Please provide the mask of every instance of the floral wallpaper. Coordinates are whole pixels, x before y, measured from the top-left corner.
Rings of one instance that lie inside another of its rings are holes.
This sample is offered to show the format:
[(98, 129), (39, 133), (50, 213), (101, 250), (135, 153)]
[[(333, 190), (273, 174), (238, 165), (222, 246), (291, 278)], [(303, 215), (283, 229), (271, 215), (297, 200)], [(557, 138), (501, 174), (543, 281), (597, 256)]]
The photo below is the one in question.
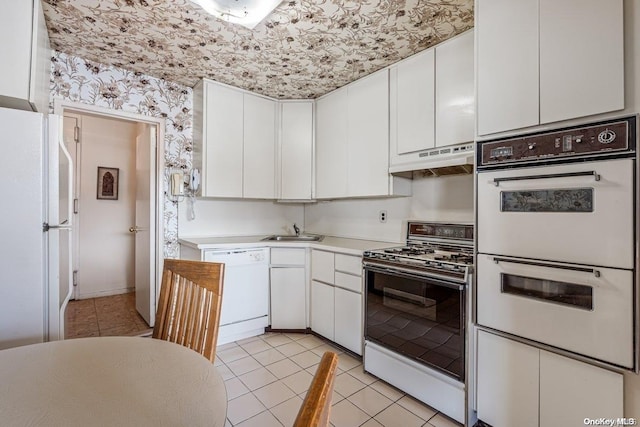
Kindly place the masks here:
[(191, 87), (203, 77), (277, 98), (315, 98), (343, 85), (447, 39), (473, 26), (473, 0), (284, 0), (265, 20), (252, 30), (213, 17), (188, 0), (42, 0), (53, 49), (94, 61), (176, 82)]
[[(51, 99), (56, 98), (102, 107), (166, 119), (165, 138), (164, 144), (165, 152), (165, 169), (174, 168), (190, 169), (192, 159), (192, 89), (143, 74), (93, 62), (58, 52), (53, 52), (52, 66)], [(164, 198), (164, 257), (177, 257), (179, 253), (178, 236), (178, 216), (177, 204)], [(165, 175), (164, 190), (168, 189), (168, 180)]]

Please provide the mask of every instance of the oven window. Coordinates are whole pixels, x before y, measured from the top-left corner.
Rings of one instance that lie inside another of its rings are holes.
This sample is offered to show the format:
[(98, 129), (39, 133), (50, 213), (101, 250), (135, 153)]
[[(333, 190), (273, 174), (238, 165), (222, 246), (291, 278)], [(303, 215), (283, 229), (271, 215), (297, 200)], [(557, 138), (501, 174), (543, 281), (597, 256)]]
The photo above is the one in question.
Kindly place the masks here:
[(501, 281), (502, 293), (517, 295), (570, 306), (577, 308), (589, 310), (593, 310), (593, 288), (588, 286), (555, 281), (551, 280), (540, 279), (501, 273)]
[(594, 188), (564, 189), (520, 191), (505, 191), (501, 192), (501, 212), (593, 212), (593, 202)]
[(391, 273), (366, 270), (366, 283), (367, 289), (365, 335), (367, 339), (421, 363), (426, 364), (460, 380), (464, 380), (464, 311), (462, 310), (464, 302), (464, 290), (454, 289), (438, 285), (436, 281), (425, 278), (399, 276)]

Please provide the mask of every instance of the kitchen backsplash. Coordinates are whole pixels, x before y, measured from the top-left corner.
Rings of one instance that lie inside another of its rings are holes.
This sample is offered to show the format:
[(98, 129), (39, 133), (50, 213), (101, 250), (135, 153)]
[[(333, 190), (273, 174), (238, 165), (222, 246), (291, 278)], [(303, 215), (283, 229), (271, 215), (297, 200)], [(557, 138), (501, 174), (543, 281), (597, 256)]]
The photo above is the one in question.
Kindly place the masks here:
[[(165, 167), (190, 169), (192, 159), (192, 92), (190, 88), (146, 75), (96, 63), (55, 51), (52, 60), (51, 101), (55, 98), (96, 106), (156, 117), (164, 117), (166, 121), (164, 148), (165, 152)], [(164, 203), (164, 257), (175, 257), (179, 254), (178, 235), (178, 207), (165, 198)], [(164, 189), (167, 190), (167, 180), (165, 176)]]

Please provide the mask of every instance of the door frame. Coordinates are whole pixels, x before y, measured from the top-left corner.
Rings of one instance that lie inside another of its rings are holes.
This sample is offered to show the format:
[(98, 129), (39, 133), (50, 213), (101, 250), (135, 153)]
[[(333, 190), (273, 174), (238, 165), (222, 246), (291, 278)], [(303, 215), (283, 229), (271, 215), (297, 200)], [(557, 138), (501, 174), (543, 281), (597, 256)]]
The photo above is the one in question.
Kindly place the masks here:
[(152, 181), (155, 182), (156, 203), (155, 206), (155, 237), (156, 241), (155, 250), (155, 284), (154, 288), (156, 304), (156, 309), (159, 292), (163, 264), (164, 242), (164, 202), (163, 179), (165, 171), (164, 157), (165, 155), (165, 131), (166, 119), (143, 115), (141, 114), (117, 110), (60, 99), (60, 98), (53, 99), (54, 107), (54, 114), (64, 117), (65, 111), (74, 114), (88, 114), (148, 124), (156, 126), (157, 130), (156, 171), (155, 176), (151, 176)]

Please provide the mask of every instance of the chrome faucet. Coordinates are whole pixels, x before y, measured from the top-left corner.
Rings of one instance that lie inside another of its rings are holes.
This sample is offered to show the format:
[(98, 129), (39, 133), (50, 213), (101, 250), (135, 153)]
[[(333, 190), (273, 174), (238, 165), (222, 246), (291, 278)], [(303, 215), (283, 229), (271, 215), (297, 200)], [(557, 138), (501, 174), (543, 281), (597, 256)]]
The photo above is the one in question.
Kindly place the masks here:
[(297, 237), (298, 236), (300, 235), (300, 230), (298, 226), (294, 222), (293, 227), (294, 231)]

